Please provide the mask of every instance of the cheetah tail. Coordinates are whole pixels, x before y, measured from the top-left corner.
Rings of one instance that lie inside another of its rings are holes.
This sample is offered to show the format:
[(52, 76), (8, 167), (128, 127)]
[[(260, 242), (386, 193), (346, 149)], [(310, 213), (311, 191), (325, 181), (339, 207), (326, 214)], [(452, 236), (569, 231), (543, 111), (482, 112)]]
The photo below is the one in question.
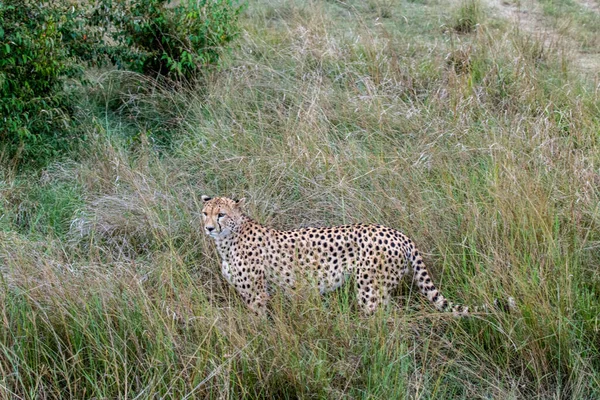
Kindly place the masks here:
[[(413, 269), (413, 280), (418, 287), (421, 293), (440, 311), (451, 311), (455, 317), (465, 316), (469, 315), (469, 307), (462, 305), (453, 303), (447, 300), (439, 291), (434, 284), (426, 268), (421, 255), (415, 247), (408, 255), (411, 264)], [(494, 305), (496, 308), (504, 311), (509, 311), (516, 308), (515, 302), (514, 298), (510, 297), (505, 301), (494, 300)], [(490, 307), (486, 305), (472, 308), (474, 312), (486, 312)]]

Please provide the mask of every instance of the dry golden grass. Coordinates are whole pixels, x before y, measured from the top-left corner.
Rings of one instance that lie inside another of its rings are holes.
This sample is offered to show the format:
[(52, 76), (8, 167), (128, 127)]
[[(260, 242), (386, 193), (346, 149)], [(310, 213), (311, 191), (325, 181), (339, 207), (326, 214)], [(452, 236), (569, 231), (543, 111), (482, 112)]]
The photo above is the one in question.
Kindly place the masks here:
[[(600, 250), (600, 103), (597, 83), (576, 74), (559, 43), (549, 44), (506, 21), (487, 17), (484, 5), (470, 34), (457, 33), (455, 16), (446, 14), (441, 2), (427, 0), (410, 2), (264, 2), (251, 5), (244, 20), (244, 35), (222, 69), (208, 75), (202, 89), (171, 90), (153, 82), (134, 92), (140, 78), (116, 73), (94, 75), (103, 86), (91, 97), (106, 104), (125, 98), (120, 114), (98, 112), (90, 122), (91, 148), (75, 162), (57, 163), (40, 174), (16, 175), (3, 168), (0, 180), (0, 267), (2, 271), (0, 350), (0, 392), (7, 398), (592, 398), (600, 394), (599, 274)], [(407, 283), (391, 308), (366, 319), (357, 310), (352, 285), (323, 298), (312, 292), (293, 299), (275, 294), (269, 319), (253, 318), (219, 274), (219, 258), (198, 224), (201, 194), (246, 196), (249, 213), (261, 222), (282, 228), (374, 221), (402, 230), (417, 242), (443, 293), (454, 301), (477, 304), (513, 295), (520, 310), (509, 314), (497, 312), (460, 320), (435, 312)], [(157, 153), (152, 129), (167, 129), (172, 148)]]

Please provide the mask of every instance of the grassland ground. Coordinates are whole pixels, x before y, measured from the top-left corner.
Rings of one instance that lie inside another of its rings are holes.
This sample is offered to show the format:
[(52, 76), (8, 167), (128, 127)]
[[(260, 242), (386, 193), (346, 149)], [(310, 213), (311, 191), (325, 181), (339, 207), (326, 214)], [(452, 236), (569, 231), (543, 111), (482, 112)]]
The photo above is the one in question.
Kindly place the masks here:
[[(548, 31), (534, 32), (498, 11), (494, 4), (470, 0), (450, 4), (438, 0), (298, 1), (252, 1), (242, 19), (243, 33), (221, 67), (207, 74), (200, 86), (176, 88), (123, 71), (87, 71), (92, 85), (78, 115), (87, 128), (87, 146), (76, 158), (60, 160), (37, 172), (0, 167), (0, 393), (3, 398), (315, 398), (496, 398), (559, 399), (600, 398), (600, 74), (596, 68), (582, 70), (576, 54), (599, 54), (598, 11), (571, 0), (527, 2), (538, 11), (535, 21)], [(247, 197), (249, 213), (261, 222), (282, 228), (360, 222), (384, 223), (409, 235), (425, 253), (425, 260), (443, 294), (454, 302), (476, 305), (512, 295), (519, 309), (512, 313), (493, 312), (462, 319), (435, 312), (407, 282), (395, 298), (393, 306), (368, 319), (359, 315), (352, 283), (324, 298), (313, 292), (291, 298), (275, 293), (269, 319), (254, 318), (220, 275), (218, 255), (200, 227), (201, 194)]]

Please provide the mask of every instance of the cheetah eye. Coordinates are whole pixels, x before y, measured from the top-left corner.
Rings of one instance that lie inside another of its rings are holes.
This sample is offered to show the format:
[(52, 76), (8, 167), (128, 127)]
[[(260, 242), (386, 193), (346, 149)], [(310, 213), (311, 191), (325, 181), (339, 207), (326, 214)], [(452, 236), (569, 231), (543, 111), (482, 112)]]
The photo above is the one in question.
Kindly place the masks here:
[(218, 213), (218, 218), (221, 218), (225, 216), (225, 214), (223, 213)]
[(207, 215), (207, 213), (206, 212), (202, 212), (202, 215), (206, 217)]

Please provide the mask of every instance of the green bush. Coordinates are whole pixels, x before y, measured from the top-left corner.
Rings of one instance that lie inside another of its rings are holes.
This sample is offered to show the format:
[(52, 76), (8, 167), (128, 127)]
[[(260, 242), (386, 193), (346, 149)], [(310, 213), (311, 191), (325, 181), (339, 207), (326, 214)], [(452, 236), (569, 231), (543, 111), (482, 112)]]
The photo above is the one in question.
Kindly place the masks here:
[(0, 0), (0, 149), (4, 157), (20, 162), (27, 161), (39, 164), (61, 152), (70, 146), (72, 139), (69, 134), (71, 128), (74, 99), (72, 94), (64, 89), (67, 78), (81, 76), (81, 70), (62, 41), (61, 26), (68, 20), (68, 14), (56, 7), (23, 0)]
[(100, 7), (97, 20), (106, 22), (110, 25), (107, 29), (118, 44), (109, 50), (110, 56), (116, 64), (121, 67), (153, 76), (161, 75), (176, 79), (196, 77), (201, 70), (207, 66), (218, 63), (222, 50), (239, 32), (236, 22), (243, 7), (235, 0), (181, 0), (177, 6), (169, 5), (170, 0), (141, 0), (132, 2), (128, 0), (103, 0)]
[(74, 126), (73, 117), (78, 91), (72, 90), (83, 82), (83, 65), (96, 66), (112, 62), (120, 67), (152, 76), (167, 76), (173, 79), (193, 79), (207, 66), (217, 64), (224, 48), (239, 32), (236, 22), (243, 7), (235, 0), (183, 0), (176, 5), (170, 5), (168, 0), (103, 0), (96, 2), (84, 0), (74, 3), (67, 0), (43, 3), (30, 0), (0, 0), (0, 158), (13, 160), (17, 164), (41, 165), (79, 143), (82, 136)]

